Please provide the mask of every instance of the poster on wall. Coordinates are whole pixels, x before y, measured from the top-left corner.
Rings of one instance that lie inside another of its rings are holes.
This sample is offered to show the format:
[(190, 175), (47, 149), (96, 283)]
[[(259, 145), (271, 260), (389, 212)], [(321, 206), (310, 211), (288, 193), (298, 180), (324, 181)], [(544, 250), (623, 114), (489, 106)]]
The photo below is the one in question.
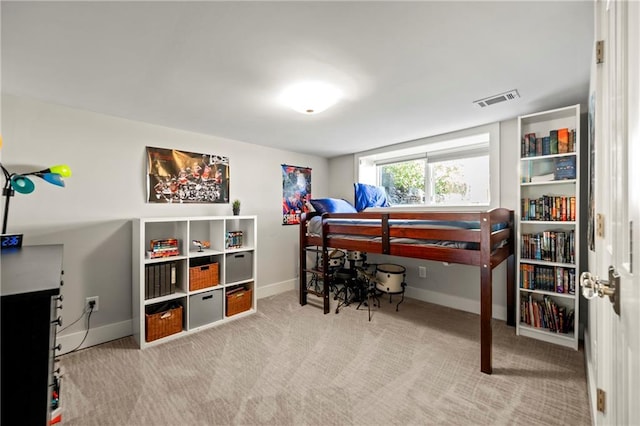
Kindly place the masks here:
[(311, 198), (311, 168), (301, 167), (282, 164), (282, 175), (283, 197), (282, 201), (283, 211), (283, 225), (292, 225), (300, 223), (300, 215), (309, 211), (307, 207), (307, 203)]
[(186, 152), (173, 149), (146, 147), (147, 155), (147, 202), (152, 203), (229, 203), (229, 158), (218, 155)]

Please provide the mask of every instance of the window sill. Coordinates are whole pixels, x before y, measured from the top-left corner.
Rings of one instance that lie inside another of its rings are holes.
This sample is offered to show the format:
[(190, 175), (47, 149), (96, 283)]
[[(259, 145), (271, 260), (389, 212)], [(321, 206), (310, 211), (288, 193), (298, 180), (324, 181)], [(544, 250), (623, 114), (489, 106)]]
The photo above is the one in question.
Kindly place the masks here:
[(386, 207), (371, 207), (363, 210), (369, 212), (386, 212), (409, 211), (426, 211), (430, 212), (437, 211), (447, 212), (456, 211), (465, 212), (465, 211), (469, 212), (486, 211), (492, 207), (488, 204), (476, 204), (478, 205), (456, 206), (440, 206), (418, 205), (401, 205)]

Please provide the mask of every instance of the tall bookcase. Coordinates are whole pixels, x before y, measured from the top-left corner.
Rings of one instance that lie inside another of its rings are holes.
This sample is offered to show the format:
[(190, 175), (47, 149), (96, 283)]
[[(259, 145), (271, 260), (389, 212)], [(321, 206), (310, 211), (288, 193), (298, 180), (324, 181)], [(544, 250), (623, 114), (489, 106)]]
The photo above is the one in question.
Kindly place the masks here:
[[(141, 349), (255, 313), (256, 309), (257, 216), (213, 216), (215, 217), (141, 218), (133, 219), (132, 246), (132, 281), (133, 331), (134, 337)], [(175, 249), (167, 249), (170, 255), (158, 258), (152, 251), (152, 241), (163, 241), (171, 240), (178, 245)], [(149, 337), (150, 321), (163, 321), (169, 325), (153, 323), (154, 332), (160, 327), (161, 337)], [(162, 327), (171, 329), (166, 335), (162, 335)], [(194, 240), (201, 242), (204, 246), (194, 245)], [(168, 314), (161, 314), (164, 309), (170, 309)], [(171, 314), (177, 315), (170, 319)]]
[(518, 128), (520, 149), (518, 197), (519, 203), (517, 234), (517, 281), (518, 285), (517, 334), (577, 349), (579, 333), (579, 292), (578, 279), (579, 271), (580, 223), (579, 219), (580, 199), (580, 106), (576, 105), (518, 117)]

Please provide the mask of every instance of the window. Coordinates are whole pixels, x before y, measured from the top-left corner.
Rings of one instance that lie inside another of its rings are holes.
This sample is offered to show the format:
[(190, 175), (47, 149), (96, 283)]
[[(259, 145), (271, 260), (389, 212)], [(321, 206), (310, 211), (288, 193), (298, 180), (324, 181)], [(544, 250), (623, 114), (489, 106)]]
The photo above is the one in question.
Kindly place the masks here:
[(425, 186), (427, 171), (427, 167), (425, 159), (416, 159), (414, 160), (409, 160), (377, 165), (378, 177), (376, 185), (384, 187), (391, 205), (402, 205), (425, 204)]
[(492, 181), (496, 181), (493, 186), (498, 187), (497, 171), (491, 164), (498, 164), (498, 124), (490, 129), (478, 128), (432, 138), (427, 138), (356, 155), (359, 182), (385, 187), (391, 206), (491, 206), (491, 200), (497, 200), (497, 188), (492, 192)]

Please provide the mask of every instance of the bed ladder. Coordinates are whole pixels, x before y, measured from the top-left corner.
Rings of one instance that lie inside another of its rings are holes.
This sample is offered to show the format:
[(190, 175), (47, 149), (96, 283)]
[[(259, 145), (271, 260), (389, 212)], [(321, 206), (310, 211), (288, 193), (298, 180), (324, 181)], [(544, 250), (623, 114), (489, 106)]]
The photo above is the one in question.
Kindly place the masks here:
[[(323, 251), (320, 246), (308, 246), (300, 251), (300, 304), (303, 305), (307, 304), (307, 295), (310, 294), (323, 298), (323, 310), (326, 315), (330, 310), (330, 275), (328, 272), (328, 263), (327, 256), (322, 256), (323, 266), (322, 270), (317, 268), (318, 262), (320, 255)], [(309, 252), (314, 253), (316, 258), (313, 267), (307, 266), (307, 256)], [(312, 275), (308, 280), (308, 274)]]

